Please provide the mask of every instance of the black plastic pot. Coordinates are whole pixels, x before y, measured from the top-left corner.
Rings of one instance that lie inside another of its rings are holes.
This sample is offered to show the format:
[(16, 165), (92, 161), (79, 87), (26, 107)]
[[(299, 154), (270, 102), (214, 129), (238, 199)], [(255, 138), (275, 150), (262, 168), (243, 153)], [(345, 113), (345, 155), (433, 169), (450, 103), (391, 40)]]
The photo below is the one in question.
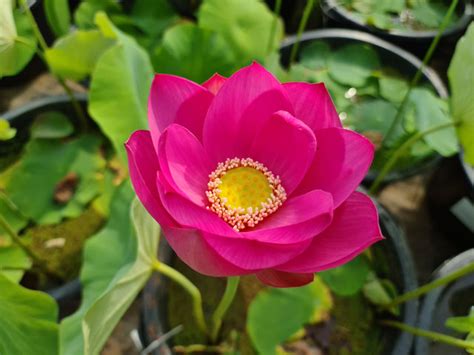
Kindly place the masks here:
[[(416, 57), (404, 50), (394, 45), (376, 37), (370, 34), (358, 31), (343, 29), (325, 29), (306, 32), (302, 34), (300, 49), (311, 43), (312, 41), (321, 40), (325, 41), (336, 47), (342, 46), (351, 43), (365, 43), (371, 45), (378, 53), (382, 63), (384, 66), (396, 68), (400, 72), (408, 77), (412, 77), (421, 66), (422, 62)], [(390, 173), (384, 181), (384, 183), (388, 183), (404, 179), (422, 172), (435, 165), (441, 159), (435, 152), (432, 157), (420, 163), (415, 167)], [(431, 85), (438, 95), (442, 98), (448, 98), (448, 92), (443, 82), (436, 73), (431, 69), (426, 66), (423, 70), (423, 75), (420, 83), (427, 83)], [(284, 40), (281, 46), (281, 56), (283, 65), (288, 66), (289, 57), (292, 47), (297, 41), (296, 36), (290, 36)], [(363, 183), (369, 185), (376, 177), (373, 172), (369, 172)]]
[[(429, 293), (425, 298), (422, 304), (419, 323), (419, 327), (423, 329), (439, 332), (455, 336), (460, 335), (444, 326), (446, 319), (453, 316), (466, 316), (474, 302), (474, 273), (471, 274), (459, 279), (453, 283), (445, 287), (441, 287)], [(463, 355), (467, 353), (462, 349), (455, 348), (442, 344), (431, 343), (430, 341), (422, 337), (418, 337), (415, 342), (415, 355)], [(433, 279), (437, 279), (453, 272), (466, 265), (474, 263), (474, 248), (464, 252), (444, 263), (434, 274)]]
[(444, 159), (434, 172), (427, 187), (427, 195), (426, 193), (427, 205), (433, 222), (442, 232), (444, 236), (457, 245), (461, 250), (474, 247), (474, 168), (470, 166), (463, 160), (461, 154), (450, 158)]
[[(58, 111), (63, 113), (69, 117), (75, 117), (75, 113), (72, 107), (68, 96), (52, 96), (39, 99), (1, 115), (3, 119), (9, 120), (11, 126), (17, 128), (17, 134), (14, 139), (7, 141), (0, 141), (0, 156), (5, 155), (13, 155), (20, 152), (24, 144), (28, 141), (29, 135), (29, 127), (32, 123), (35, 117), (42, 113), (50, 111)], [(81, 297), (81, 285), (77, 278), (62, 285), (52, 284), (44, 291), (53, 297), (59, 304), (59, 315), (62, 319), (76, 310), (80, 303)], [(84, 94), (76, 94), (75, 97), (86, 110), (87, 96)], [(72, 119), (74, 125), (78, 123)]]
[[(380, 270), (380, 276), (391, 279), (401, 292), (405, 292), (417, 288), (416, 274), (412, 256), (405, 240), (404, 232), (384, 208), (379, 205), (380, 223), (386, 240), (375, 245), (371, 249), (375, 258), (381, 258), (387, 266), (386, 270)], [(170, 330), (167, 324), (167, 286), (168, 280), (160, 275), (155, 274), (149, 281), (144, 289), (142, 297), (143, 301), (141, 338), (146, 346)], [(380, 354), (387, 355), (408, 355), (412, 347), (413, 338), (410, 334), (391, 329), (386, 329), (384, 335), (384, 348)], [(416, 324), (417, 319), (418, 301), (414, 300), (406, 303), (401, 310), (401, 319), (404, 323), (412, 326)], [(160, 260), (169, 264), (175, 257), (167, 244), (163, 243), (160, 247)], [(168, 345), (164, 344), (150, 354), (168, 355), (173, 353)]]
[[(339, 27), (356, 29), (373, 34), (377, 36), (402, 47), (419, 56), (423, 56), (437, 33), (437, 30), (416, 31), (406, 30), (408, 31), (396, 30), (385, 31), (372, 26), (367, 25), (358, 19), (341, 5), (339, 5), (337, 0), (321, 0), (320, 4), (325, 18), (326, 25), (330, 27)], [(448, 54), (448, 58), (445, 58), (449, 64), (450, 57), (449, 52), (452, 53), (455, 44), (462, 35), (471, 21), (474, 13), (473, 7), (469, 0), (459, 2), (458, 9), (459, 19), (454, 25), (449, 27), (444, 31), (439, 48), (451, 49), (439, 54)]]

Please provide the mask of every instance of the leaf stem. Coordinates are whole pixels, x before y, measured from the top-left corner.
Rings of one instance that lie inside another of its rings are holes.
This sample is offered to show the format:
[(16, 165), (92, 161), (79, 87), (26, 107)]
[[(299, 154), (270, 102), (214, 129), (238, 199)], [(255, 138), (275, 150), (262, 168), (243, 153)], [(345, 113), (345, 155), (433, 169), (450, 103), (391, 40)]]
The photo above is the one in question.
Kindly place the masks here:
[(390, 155), (389, 159), (385, 162), (375, 180), (370, 187), (369, 194), (374, 195), (378, 190), (380, 186), (384, 179), (394, 166), (405, 151), (417, 142), (422, 139), (426, 136), (440, 130), (450, 127), (455, 126), (457, 123), (453, 121), (445, 123), (430, 128), (422, 132), (419, 132), (412, 136), (408, 139)]
[(176, 270), (169, 266), (155, 259), (152, 264), (153, 269), (158, 272), (168, 277), (184, 288), (188, 292), (191, 297), (193, 301), (193, 310), (196, 322), (198, 326), (202, 333), (208, 336), (208, 331), (204, 315), (202, 304), (202, 297), (200, 292), (198, 288), (188, 279), (182, 274)]
[(28, 245), (23, 242), (4, 217), (0, 213), (0, 226), (10, 237), (14, 244), (15, 244), (25, 252), (32, 260), (35, 265), (37, 265), (40, 270), (45, 274), (61, 280), (64, 278), (55, 272), (49, 269), (46, 263), (37, 255), (30, 249)]
[(214, 313), (212, 317), (211, 339), (214, 343), (217, 339), (222, 322), (224, 316), (235, 297), (238, 286), (240, 281), (240, 277), (228, 277), (224, 294)]
[(444, 17), (436, 35), (431, 43), (429, 48), (425, 55), (422, 63), (415, 74), (410, 83), (407, 91), (399, 107), (396, 115), (393, 120), (382, 141), (382, 145), (384, 146), (402, 119), (403, 114), (405, 105), (408, 101), (409, 96), (413, 88), (417, 84), (420, 79), (424, 69), (427, 65), (431, 59), (444, 31), (448, 25), (457, 5), (458, 0), (453, 0), (445, 16)]
[(276, 30), (281, 10), (282, 0), (276, 0), (274, 10), (274, 14), (275, 18), (273, 19), (268, 45), (268, 53), (270, 54), (272, 50), (274, 43)]
[(474, 343), (443, 334), (431, 331), (424, 330), (419, 328), (413, 327), (400, 322), (388, 320), (384, 320), (380, 322), (383, 325), (399, 329), (415, 335), (427, 338), (433, 341), (442, 343), (456, 347), (462, 348), (466, 350), (474, 350)]
[(464, 276), (474, 272), (474, 262), (461, 268), (450, 274), (443, 277), (437, 279), (418, 288), (411, 291), (405, 293), (399, 296), (394, 298), (391, 302), (387, 304), (382, 306), (383, 309), (389, 309), (398, 305), (419, 297), (431, 291), (436, 288), (446, 285)]
[(52, 74), (63, 88), (70, 99), (74, 110), (79, 121), (82, 130), (86, 130), (88, 126), (88, 121), (84, 111), (76, 99), (72, 91), (63, 79), (54, 73), (46, 58), (45, 54), (49, 48), (46, 42), (28, 5), (26, 0), (21, 0), (21, 3), (32, 27), (35, 35), (41, 48), (36, 51), (40, 57), (47, 66)]
[(302, 34), (305, 29), (311, 13), (315, 3), (315, 0), (307, 0), (306, 6), (305, 6), (301, 20), (299, 24), (297, 35), (297, 38), (295, 43), (292, 47), (290, 57), (290, 66), (295, 62), (299, 47), (301, 39)]

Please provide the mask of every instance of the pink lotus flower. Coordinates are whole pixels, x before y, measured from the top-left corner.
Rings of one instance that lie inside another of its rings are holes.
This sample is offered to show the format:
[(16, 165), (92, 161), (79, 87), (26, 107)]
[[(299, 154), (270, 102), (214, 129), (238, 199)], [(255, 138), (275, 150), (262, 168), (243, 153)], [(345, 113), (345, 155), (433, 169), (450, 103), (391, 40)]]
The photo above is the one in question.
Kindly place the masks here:
[(194, 270), (209, 276), (228, 276), (255, 274), (262, 282), (275, 287), (299, 286), (313, 281), (313, 273), (345, 264), (381, 238), (376, 207), (367, 196), (355, 191), (372, 163), (374, 147), (364, 136), (343, 128), (331, 99), (323, 84), (293, 83), (281, 84), (259, 64), (255, 63), (240, 70), (227, 79), (217, 74), (201, 85), (180, 77), (159, 74), (155, 76), (151, 90), (148, 110), (150, 131), (141, 130), (133, 133), (126, 145), (132, 182), (139, 198), (149, 212), (161, 226), (167, 240), (178, 256)]

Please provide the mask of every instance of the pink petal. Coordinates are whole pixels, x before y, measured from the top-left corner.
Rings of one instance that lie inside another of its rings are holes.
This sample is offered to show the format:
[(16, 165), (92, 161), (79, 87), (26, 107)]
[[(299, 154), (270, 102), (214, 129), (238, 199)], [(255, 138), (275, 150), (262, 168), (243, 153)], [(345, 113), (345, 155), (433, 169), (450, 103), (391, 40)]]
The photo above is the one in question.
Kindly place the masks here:
[(189, 267), (202, 274), (210, 276), (218, 277), (242, 275), (254, 272), (251, 270), (244, 270), (230, 263), (217, 254), (207, 243), (203, 238), (200, 232), (195, 230), (174, 228), (165, 228), (163, 232), (166, 239), (179, 258), (185, 262)]
[(261, 271), (256, 274), (257, 278), (263, 283), (269, 286), (274, 287), (282, 288), (297, 287), (303, 286), (313, 281), (314, 277), (314, 273), (290, 273), (279, 271), (272, 269), (268, 269)]
[(292, 244), (279, 244), (265, 243), (253, 240), (248, 240), (244, 238), (230, 238), (225, 236), (202, 233), (207, 242), (218, 254), (231, 263), (241, 268), (248, 270), (254, 270), (272, 268), (275, 266), (288, 262), (304, 252), (311, 242), (311, 240), (308, 240)]
[(198, 206), (185, 197), (173, 192), (165, 192), (164, 189), (160, 189), (160, 195), (164, 206), (168, 212), (179, 224), (185, 228), (198, 230), (204, 232), (226, 236), (226, 238), (241, 238), (236, 231), (216, 214), (204, 207)]
[(233, 265), (246, 270), (254, 270), (272, 267), (287, 262), (304, 251), (307, 246), (311, 243), (310, 239), (297, 243), (287, 244), (265, 243), (259, 241), (246, 239), (241, 233), (235, 231), (225, 222), (212, 212), (202, 207), (197, 206), (185, 198), (175, 193), (166, 193), (162, 190), (159, 191), (165, 207), (169, 213), (179, 224), (185, 228), (194, 229), (201, 231), (208, 245), (218, 254)]
[(311, 245), (307, 248), (305, 252), (287, 263), (275, 268), (281, 271), (300, 273), (308, 273), (321, 271), (341, 265), (351, 260), (362, 252), (371, 245), (379, 240), (383, 239), (379, 226), (378, 219), (378, 214), (375, 206), (369, 197), (359, 192), (354, 192), (335, 212), (332, 224), (324, 231), (313, 239)]
[(204, 123), (203, 136), (203, 145), (215, 163), (223, 161), (227, 158), (232, 158), (236, 157), (247, 158), (245, 150), (247, 150), (263, 122), (268, 119), (273, 112), (280, 110), (291, 110), (291, 106), (281, 85), (274, 77), (259, 64), (255, 63), (240, 70), (227, 79), (217, 94), (210, 107)]
[(333, 196), (335, 207), (339, 206), (357, 187), (365, 176), (372, 162), (374, 154), (374, 146), (370, 141), (361, 135), (353, 131), (339, 128), (320, 129), (316, 133), (316, 137), (318, 144), (318, 148), (313, 162), (306, 176), (295, 192), (295, 194), (300, 194), (310, 190), (321, 189), (330, 192)]
[(162, 174), (168, 183), (177, 191), (188, 198), (196, 204), (203, 206), (208, 203), (205, 193), (209, 179), (209, 174), (212, 172), (213, 168), (201, 144), (195, 136), (186, 128), (177, 124), (171, 124), (164, 131), (160, 137), (158, 147), (158, 156)]
[(311, 84), (307, 83), (296, 82), (292, 83), (285, 83), (283, 86), (287, 92), (291, 102), (293, 105), (296, 117), (304, 122), (315, 131), (323, 128), (338, 127), (342, 127), (338, 114), (330, 96), (324, 84), (322, 83)]
[(204, 119), (214, 96), (205, 88), (187, 79), (172, 75), (162, 74), (157, 74), (154, 78), (151, 88), (148, 104), (148, 119), (153, 141), (156, 148), (160, 134), (172, 123), (177, 123), (186, 127), (195, 135), (201, 139)]
[(128, 156), (129, 168), (132, 184), (138, 197), (146, 209), (161, 226), (175, 226), (176, 222), (172, 219), (162, 204), (155, 182), (158, 171), (158, 160), (153, 145), (149, 131), (136, 131), (131, 136), (125, 145)]
[(251, 150), (251, 157), (256, 160), (262, 163), (275, 175), (280, 177), (282, 185), (285, 189), (286, 193), (290, 195), (306, 174), (313, 160), (316, 150), (316, 139), (314, 134), (310, 128), (287, 112), (283, 111), (279, 111), (272, 115), (270, 119), (266, 121), (261, 130), (254, 140)]
[(228, 79), (224, 77), (217, 73), (215, 73), (212, 77), (202, 84), (202, 86), (208, 89), (212, 94), (216, 95), (224, 83), (224, 82)]
[(291, 198), (287, 201), (274, 213), (261, 222), (254, 228), (247, 232), (240, 232), (241, 236), (246, 239), (258, 240), (263, 242), (283, 244), (290, 244), (300, 242), (312, 238), (323, 231), (332, 222), (333, 208), (332, 197), (329, 193), (319, 190), (315, 190), (302, 195)]

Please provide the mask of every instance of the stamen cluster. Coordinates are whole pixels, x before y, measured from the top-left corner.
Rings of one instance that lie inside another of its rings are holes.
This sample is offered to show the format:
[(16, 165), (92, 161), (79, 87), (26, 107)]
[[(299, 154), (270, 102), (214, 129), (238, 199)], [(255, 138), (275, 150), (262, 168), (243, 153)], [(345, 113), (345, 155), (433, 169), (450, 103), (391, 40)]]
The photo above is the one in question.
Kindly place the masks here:
[[(224, 162), (219, 163), (216, 169), (209, 176), (208, 190), (206, 194), (211, 205), (206, 208), (213, 211), (221, 218), (233, 227), (236, 231), (240, 231), (248, 227), (254, 227), (265, 218), (276, 211), (283, 203), (287, 197), (285, 190), (281, 184), (279, 176), (276, 176), (262, 164), (249, 158), (235, 158), (228, 159)], [(221, 196), (221, 191), (219, 188), (222, 183), (222, 179), (228, 171), (241, 167), (250, 167), (259, 171), (267, 178), (268, 184), (272, 191), (271, 195), (264, 201), (260, 203), (260, 206), (244, 208), (242, 207), (233, 207), (229, 205), (227, 198)]]

